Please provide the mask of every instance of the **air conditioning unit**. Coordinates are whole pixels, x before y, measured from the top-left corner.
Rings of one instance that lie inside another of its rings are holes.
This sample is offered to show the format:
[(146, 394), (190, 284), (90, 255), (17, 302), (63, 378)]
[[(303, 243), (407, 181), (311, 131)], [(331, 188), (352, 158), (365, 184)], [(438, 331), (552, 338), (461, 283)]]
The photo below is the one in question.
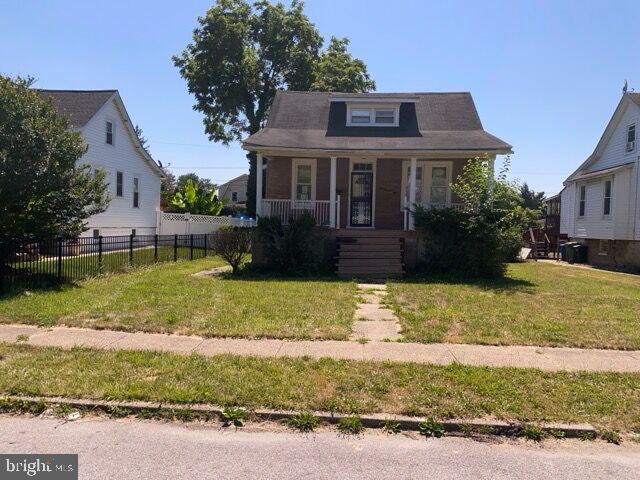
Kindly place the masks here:
[(635, 148), (635, 141), (628, 141), (626, 145), (626, 151), (629, 152), (633, 151)]

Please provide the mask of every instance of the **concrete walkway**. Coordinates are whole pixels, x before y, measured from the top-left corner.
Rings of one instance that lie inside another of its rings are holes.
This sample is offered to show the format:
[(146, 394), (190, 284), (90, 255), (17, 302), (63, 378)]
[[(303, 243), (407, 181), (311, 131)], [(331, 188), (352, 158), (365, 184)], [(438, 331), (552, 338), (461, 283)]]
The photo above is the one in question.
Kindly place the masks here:
[(640, 372), (640, 351), (592, 350), (568, 348), (552, 348), (529, 346), (492, 346), (453, 344), (423, 344), (388, 342), (326, 341), (305, 341), (269, 339), (259, 340), (220, 338), (205, 339), (200, 337), (57, 327), (47, 329), (24, 325), (0, 325), (0, 342), (17, 343), (36, 346), (52, 346), (65, 348), (84, 347), (103, 349), (149, 350), (185, 354), (195, 353), (206, 356), (229, 354), (265, 357), (300, 357), (403, 362), (444, 365), (455, 363), (478, 366), (534, 368), (549, 371)]
[(386, 284), (357, 284), (359, 301), (356, 307), (355, 317), (351, 340), (380, 341), (393, 341), (401, 339), (399, 321), (395, 314), (385, 305), (380, 301), (387, 295), (386, 288)]

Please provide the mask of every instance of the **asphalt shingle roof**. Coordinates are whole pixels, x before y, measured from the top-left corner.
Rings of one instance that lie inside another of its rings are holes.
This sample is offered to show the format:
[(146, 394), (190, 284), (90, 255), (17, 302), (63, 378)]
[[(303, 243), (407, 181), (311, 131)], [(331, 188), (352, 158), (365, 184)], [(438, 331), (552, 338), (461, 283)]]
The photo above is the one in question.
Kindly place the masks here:
[[(325, 92), (301, 92), (281, 91), (276, 94), (266, 127), (248, 138), (244, 143), (246, 148), (262, 147), (337, 150), (442, 150), (508, 151), (512, 148), (509, 144), (484, 131), (472, 98), (468, 92), (454, 93), (391, 93), (341, 94)], [(346, 103), (339, 101), (341, 96), (349, 98), (365, 98), (374, 102), (379, 99), (415, 97), (415, 103), (409, 102), (401, 103), (399, 127), (346, 127)]]
[(118, 90), (55, 90), (37, 89), (37, 91), (42, 97), (50, 99), (54, 106), (58, 112), (67, 116), (72, 126), (78, 128), (84, 126), (97, 112), (107, 100), (115, 94)]

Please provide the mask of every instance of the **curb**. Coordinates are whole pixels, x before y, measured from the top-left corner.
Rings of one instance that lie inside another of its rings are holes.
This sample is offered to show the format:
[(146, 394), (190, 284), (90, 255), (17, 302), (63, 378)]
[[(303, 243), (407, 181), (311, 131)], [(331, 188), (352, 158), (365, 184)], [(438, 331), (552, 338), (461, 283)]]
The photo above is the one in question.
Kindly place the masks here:
[[(131, 414), (145, 418), (151, 417), (190, 420), (200, 419), (205, 420), (218, 419), (224, 411), (223, 407), (205, 404), (180, 404), (137, 401), (128, 402), (118, 401), (78, 399), (59, 397), (41, 397), (2, 395), (0, 399), (0, 412), (29, 412), (28, 406), (33, 406), (62, 405), (84, 410), (97, 410), (110, 415), (119, 416), (127, 416)], [(521, 422), (508, 422), (497, 420), (474, 419), (470, 420), (445, 420), (440, 422), (446, 433), (470, 434), (471, 433), (514, 437), (519, 435), (528, 424)], [(427, 418), (387, 414), (372, 414), (358, 416), (366, 428), (381, 429), (390, 421), (397, 423), (403, 431), (420, 431), (420, 424)], [(597, 432), (593, 426), (585, 424), (536, 423), (543, 432), (556, 434), (561, 431), (563, 438), (579, 438), (585, 435), (597, 436)], [(295, 411), (262, 409), (247, 411), (250, 419), (275, 422), (286, 421), (300, 413)], [(342, 419), (355, 416), (328, 412), (310, 412), (322, 422), (332, 425), (339, 423)]]

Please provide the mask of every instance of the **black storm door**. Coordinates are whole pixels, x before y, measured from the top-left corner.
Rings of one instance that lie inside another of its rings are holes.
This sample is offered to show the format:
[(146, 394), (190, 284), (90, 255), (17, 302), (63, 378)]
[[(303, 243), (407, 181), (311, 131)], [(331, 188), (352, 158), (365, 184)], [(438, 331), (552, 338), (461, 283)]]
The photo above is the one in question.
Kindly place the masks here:
[(362, 163), (360, 164), (354, 164), (353, 170), (351, 174), (351, 190), (350, 213), (350, 224), (354, 227), (368, 227), (372, 226), (373, 192), (373, 173), (371, 164)]

